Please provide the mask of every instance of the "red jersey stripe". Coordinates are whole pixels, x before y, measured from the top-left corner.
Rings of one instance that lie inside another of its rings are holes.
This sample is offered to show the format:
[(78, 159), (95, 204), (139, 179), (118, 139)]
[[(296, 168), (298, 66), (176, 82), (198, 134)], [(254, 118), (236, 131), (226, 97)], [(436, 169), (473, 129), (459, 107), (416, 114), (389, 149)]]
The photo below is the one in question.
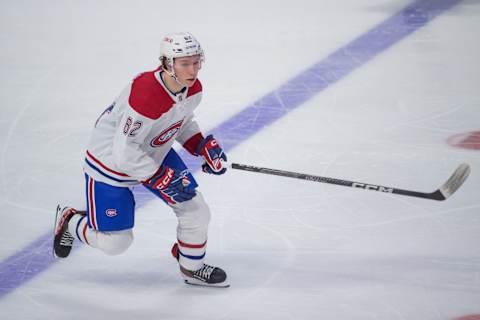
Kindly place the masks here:
[(89, 206), (90, 210), (89, 211), (90, 217), (90, 221), (92, 226), (94, 230), (98, 230), (97, 229), (95, 218), (95, 211), (94, 200), (95, 202), (93, 186), (94, 186), (94, 181), (91, 177), (89, 180)]
[(130, 176), (124, 173), (118, 172), (109, 168), (102, 163), (97, 159), (87, 150), (87, 156), (93, 160), (93, 161), (99, 165), (104, 169), (111, 173), (124, 177), (128, 177)]

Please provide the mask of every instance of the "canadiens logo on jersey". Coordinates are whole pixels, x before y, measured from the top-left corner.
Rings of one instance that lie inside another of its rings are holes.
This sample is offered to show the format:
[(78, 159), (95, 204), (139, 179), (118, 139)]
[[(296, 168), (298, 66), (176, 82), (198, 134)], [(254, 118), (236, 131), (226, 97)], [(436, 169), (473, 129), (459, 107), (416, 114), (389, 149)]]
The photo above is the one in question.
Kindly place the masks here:
[(150, 144), (153, 147), (157, 147), (161, 146), (170, 140), (179, 131), (181, 126), (183, 122), (183, 120), (182, 120), (172, 125), (157, 136), (153, 139), (152, 140)]
[(118, 214), (117, 213), (116, 209), (107, 209), (106, 212), (105, 212), (108, 217), (114, 217)]

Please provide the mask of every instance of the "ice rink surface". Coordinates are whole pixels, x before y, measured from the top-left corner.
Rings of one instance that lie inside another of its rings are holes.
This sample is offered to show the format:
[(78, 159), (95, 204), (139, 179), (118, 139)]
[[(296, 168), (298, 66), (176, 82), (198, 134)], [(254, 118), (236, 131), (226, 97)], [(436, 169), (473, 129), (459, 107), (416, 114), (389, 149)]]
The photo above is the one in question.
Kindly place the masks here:
[[(0, 64), (1, 68), (0, 203), (2, 222), (0, 226), (0, 320), (15, 319), (455, 319), (480, 313), (480, 53), (480, 1), (406, 1), (393, 0), (291, 1), (51, 1), (1, 1), (0, 6)], [(207, 58), (200, 75), (205, 98), (195, 114), (205, 133), (213, 130), (226, 147), (230, 161), (427, 192), (437, 189), (461, 162), (469, 163), (473, 172), (462, 187), (447, 201), (433, 201), (232, 170), (218, 178), (194, 172), (213, 213), (206, 262), (222, 266), (228, 273), (232, 287), (224, 290), (183, 285), (169, 249), (175, 240), (176, 218), (167, 206), (136, 188), (138, 199), (134, 244), (123, 256), (109, 257), (93, 249), (76, 246), (70, 258), (57, 262), (51, 257), (50, 236), (56, 203), (84, 208), (82, 163), (89, 133), (96, 118), (137, 73), (156, 68), (160, 36), (171, 31), (190, 31), (201, 41)], [(248, 118), (238, 116), (248, 110)]]

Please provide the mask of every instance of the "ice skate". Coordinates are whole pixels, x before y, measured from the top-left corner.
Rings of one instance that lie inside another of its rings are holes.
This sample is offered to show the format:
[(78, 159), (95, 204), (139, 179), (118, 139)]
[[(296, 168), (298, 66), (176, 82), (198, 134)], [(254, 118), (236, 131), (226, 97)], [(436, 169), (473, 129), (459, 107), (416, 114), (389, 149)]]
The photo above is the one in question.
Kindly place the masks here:
[(57, 207), (56, 214), (54, 229), (54, 235), (53, 252), (55, 257), (66, 258), (70, 253), (73, 244), (74, 238), (70, 233), (68, 229), (68, 223), (74, 214), (78, 212), (74, 209), (69, 207), (65, 207), (62, 209), (59, 204)]
[[(205, 264), (201, 268), (195, 271), (188, 270), (180, 266), (180, 273), (184, 280), (186, 284), (202, 286), (214, 287), (225, 288), (231, 286), (229, 285), (226, 273), (223, 269)], [(178, 244), (175, 243), (172, 249), (172, 254), (178, 261), (179, 253), (178, 248)]]

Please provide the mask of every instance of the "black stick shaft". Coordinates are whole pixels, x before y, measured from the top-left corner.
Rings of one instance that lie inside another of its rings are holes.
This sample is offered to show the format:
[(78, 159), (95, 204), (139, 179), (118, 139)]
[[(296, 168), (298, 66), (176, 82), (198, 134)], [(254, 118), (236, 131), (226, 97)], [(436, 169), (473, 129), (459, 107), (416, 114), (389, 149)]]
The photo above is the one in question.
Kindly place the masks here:
[(268, 168), (232, 163), (231, 166), (234, 169), (266, 174), (287, 177), (311, 181), (331, 184), (374, 191), (396, 194), (407, 196), (436, 200), (445, 200), (445, 196), (438, 190), (431, 193), (426, 193), (389, 187), (365, 183), (332, 178), (313, 175)]

